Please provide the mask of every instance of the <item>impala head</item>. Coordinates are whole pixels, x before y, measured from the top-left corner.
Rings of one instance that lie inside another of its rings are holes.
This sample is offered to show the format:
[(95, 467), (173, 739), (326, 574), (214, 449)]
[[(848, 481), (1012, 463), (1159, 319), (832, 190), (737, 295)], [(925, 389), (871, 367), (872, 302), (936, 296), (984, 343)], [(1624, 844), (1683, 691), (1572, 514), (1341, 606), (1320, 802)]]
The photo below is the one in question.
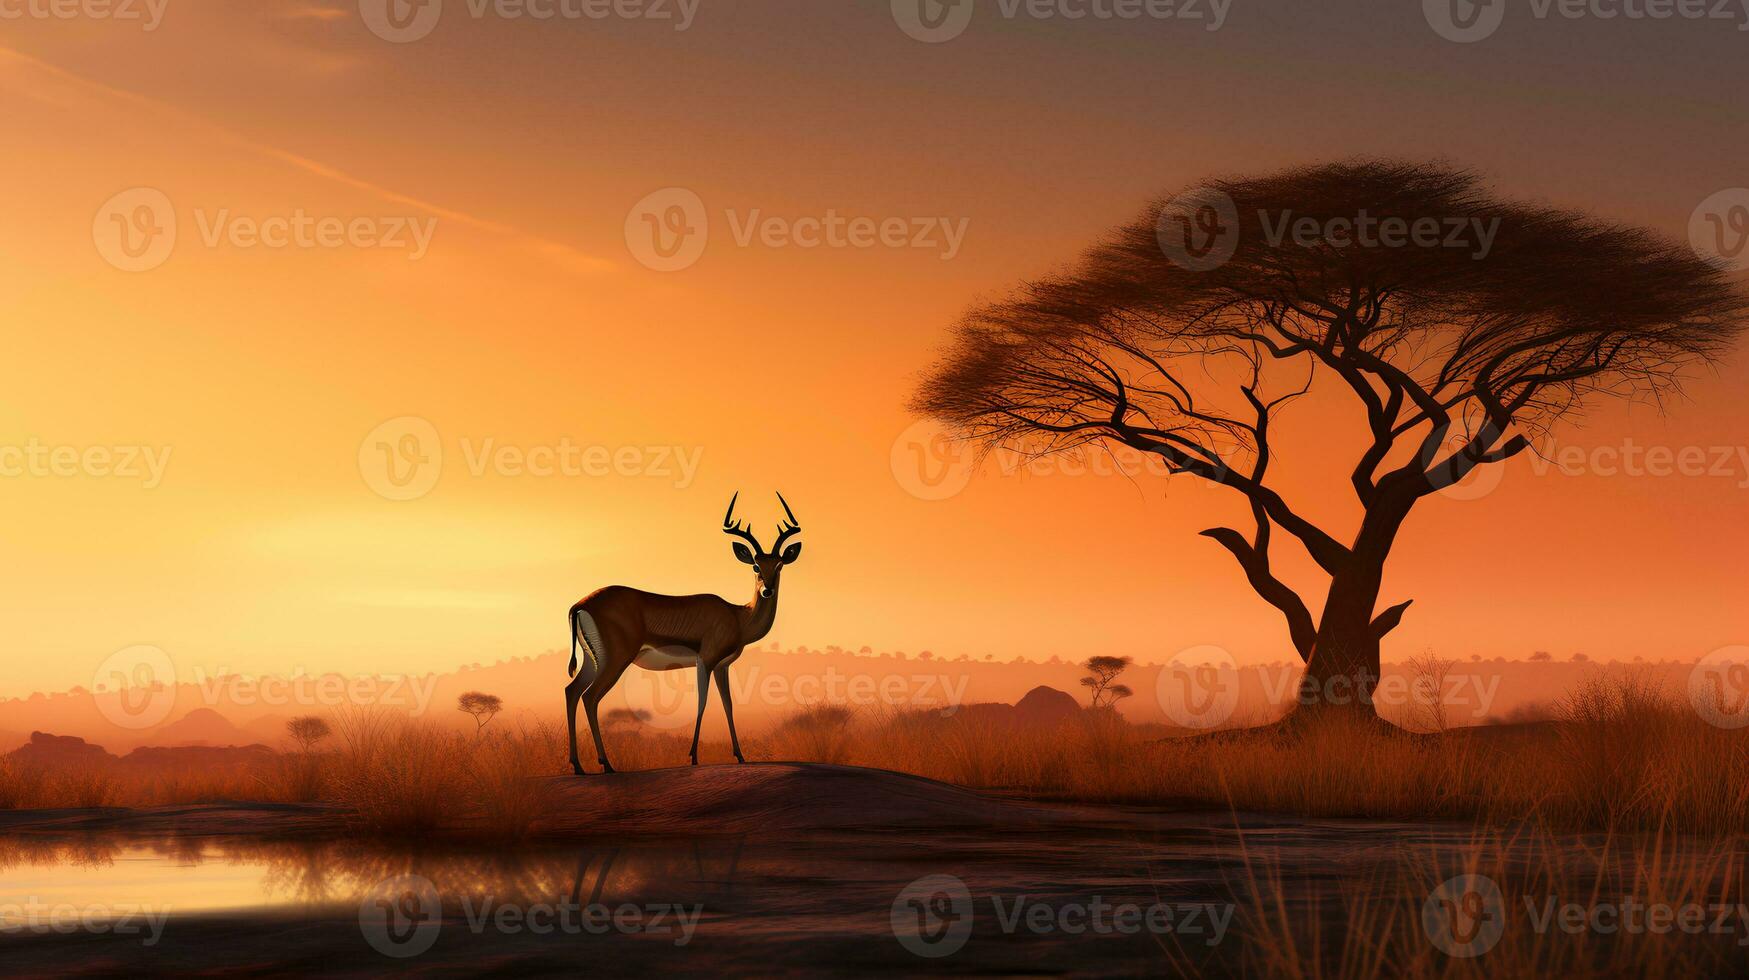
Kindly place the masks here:
[(731, 501), (723, 525), (723, 532), (739, 539), (733, 546), (735, 556), (742, 562), (752, 566), (759, 583), (759, 595), (763, 598), (772, 598), (777, 591), (782, 568), (798, 559), (802, 548), (799, 542), (784, 546), (787, 540), (801, 531), (801, 526), (781, 494), (777, 495), (787, 517), (787, 521), (778, 525), (778, 536), (770, 550), (765, 550), (751, 531), (734, 518), (734, 509), (738, 496), (738, 491)]

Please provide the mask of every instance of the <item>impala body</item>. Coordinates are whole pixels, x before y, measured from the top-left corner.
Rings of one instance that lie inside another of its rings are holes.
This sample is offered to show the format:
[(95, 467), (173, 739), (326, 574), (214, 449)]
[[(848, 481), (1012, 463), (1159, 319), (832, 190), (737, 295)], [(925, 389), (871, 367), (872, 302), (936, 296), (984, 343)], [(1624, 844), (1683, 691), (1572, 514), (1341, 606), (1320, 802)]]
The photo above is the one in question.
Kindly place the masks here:
[(572, 606), (568, 615), (573, 646), (566, 700), (570, 756), (575, 774), (584, 774), (577, 751), (576, 708), (581, 699), (603, 772), (613, 772), (607, 759), (597, 716), (599, 703), (631, 665), (651, 670), (694, 669), (697, 673), (698, 706), (690, 758), (696, 766), (699, 738), (711, 680), (715, 678), (737, 761), (744, 762), (735, 727), (727, 670), (747, 646), (767, 636), (775, 620), (782, 569), (799, 558), (801, 543), (784, 544), (802, 529), (780, 494), (788, 523), (779, 525), (779, 535), (769, 552), (733, 516), (738, 494), (731, 501), (721, 530), (739, 540), (732, 547), (737, 559), (752, 567), (756, 585), (754, 598), (748, 604), (735, 604), (714, 595), (668, 596), (616, 585), (597, 591)]

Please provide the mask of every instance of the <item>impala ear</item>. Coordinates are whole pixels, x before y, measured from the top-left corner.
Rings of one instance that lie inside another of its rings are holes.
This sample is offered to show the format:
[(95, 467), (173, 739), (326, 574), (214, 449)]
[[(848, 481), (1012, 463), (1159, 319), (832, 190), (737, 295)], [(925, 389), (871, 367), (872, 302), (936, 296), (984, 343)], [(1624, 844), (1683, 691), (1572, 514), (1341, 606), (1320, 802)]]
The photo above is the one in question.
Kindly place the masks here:
[(799, 557), (803, 545), (800, 542), (789, 545), (783, 552), (781, 557), (783, 564), (787, 565), (796, 561)]
[(755, 561), (755, 557), (753, 553), (746, 545), (736, 542), (733, 546), (734, 554), (742, 563), (752, 565)]

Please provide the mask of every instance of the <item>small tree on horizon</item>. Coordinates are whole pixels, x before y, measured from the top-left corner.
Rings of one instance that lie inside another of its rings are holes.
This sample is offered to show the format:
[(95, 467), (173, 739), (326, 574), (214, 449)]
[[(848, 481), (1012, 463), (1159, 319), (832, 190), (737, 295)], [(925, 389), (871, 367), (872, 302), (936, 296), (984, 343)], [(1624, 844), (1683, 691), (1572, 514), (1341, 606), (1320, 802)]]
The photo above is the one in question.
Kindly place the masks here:
[(286, 722), (286, 729), (289, 736), (298, 744), (300, 751), (306, 754), (310, 753), (315, 744), (329, 737), (332, 733), (331, 727), (324, 719), (312, 715), (293, 718)]
[(502, 699), (498, 696), (476, 691), (471, 691), (458, 696), (458, 710), (470, 715), (476, 722), (476, 734), (480, 733), (486, 725), (503, 707)]
[(1112, 707), (1119, 700), (1133, 695), (1133, 691), (1126, 685), (1114, 682), (1134, 662), (1132, 657), (1094, 656), (1085, 661), (1082, 665), (1090, 674), (1081, 678), (1079, 684), (1091, 690), (1091, 708)]
[(651, 712), (645, 709), (621, 708), (615, 708), (608, 711), (603, 717), (603, 726), (609, 728), (640, 725), (649, 722), (653, 716)]

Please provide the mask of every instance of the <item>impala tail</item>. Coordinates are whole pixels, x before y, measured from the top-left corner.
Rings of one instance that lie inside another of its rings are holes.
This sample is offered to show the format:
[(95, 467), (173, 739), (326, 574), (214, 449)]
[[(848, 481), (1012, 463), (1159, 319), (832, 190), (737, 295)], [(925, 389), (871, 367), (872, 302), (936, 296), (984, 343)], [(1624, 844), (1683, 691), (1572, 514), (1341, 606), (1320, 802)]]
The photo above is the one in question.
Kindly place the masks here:
[[(584, 670), (586, 680), (592, 680), (599, 671), (600, 658), (598, 652), (600, 648), (599, 634), (595, 632), (593, 620), (580, 605), (570, 609), (569, 624), (572, 637), (572, 653), (568, 668), (568, 676), (577, 677), (580, 667)], [(580, 663), (578, 657), (579, 647), (586, 658)]]
[(577, 672), (578, 663), (577, 658), (577, 651), (579, 636), (577, 617), (577, 611), (574, 607), (568, 614), (568, 623), (572, 638), (572, 649), (571, 656), (568, 666), (568, 676), (574, 677)]

